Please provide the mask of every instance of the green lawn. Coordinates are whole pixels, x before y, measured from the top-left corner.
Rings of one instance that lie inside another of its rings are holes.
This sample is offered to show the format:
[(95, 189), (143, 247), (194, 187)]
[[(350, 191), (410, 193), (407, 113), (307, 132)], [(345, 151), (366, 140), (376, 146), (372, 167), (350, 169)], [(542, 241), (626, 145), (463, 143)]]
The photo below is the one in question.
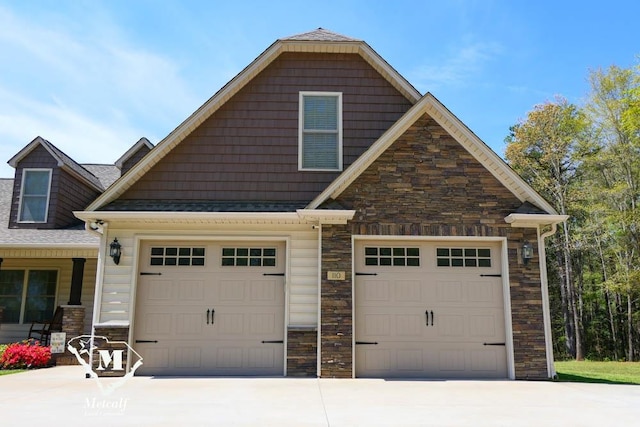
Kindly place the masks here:
[(559, 381), (572, 382), (585, 382), (598, 383), (621, 384), (636, 384), (640, 385), (640, 362), (606, 362), (584, 361), (579, 362), (573, 361), (564, 361), (562, 362), (555, 362), (555, 365)]
[(12, 374), (22, 372), (26, 371), (25, 370), (15, 369), (10, 369), (6, 370), (0, 369), (0, 376)]

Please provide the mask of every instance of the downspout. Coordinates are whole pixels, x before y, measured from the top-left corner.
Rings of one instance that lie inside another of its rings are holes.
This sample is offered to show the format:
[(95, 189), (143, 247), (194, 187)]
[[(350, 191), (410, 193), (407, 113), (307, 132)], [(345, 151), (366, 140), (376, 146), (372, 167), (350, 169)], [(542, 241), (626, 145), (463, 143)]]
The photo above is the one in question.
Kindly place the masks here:
[(552, 332), (550, 312), (550, 303), (548, 285), (548, 278), (546, 256), (545, 239), (556, 233), (557, 229), (557, 224), (552, 222), (550, 231), (541, 234), (541, 227), (537, 226), (538, 249), (539, 253), (540, 263), (541, 290), (543, 309), (543, 317), (545, 341), (546, 357), (547, 361), (548, 377), (555, 379), (556, 375), (553, 352), (552, 339)]
[(321, 297), (322, 293), (322, 225), (320, 222), (319, 225), (313, 225), (313, 228), (318, 230), (318, 274), (317, 278), (318, 282), (318, 307), (317, 334), (317, 370), (316, 374), (317, 378), (321, 378), (321, 342), (322, 312), (321, 314), (322, 306), (322, 301)]
[[(90, 232), (101, 237), (98, 250), (98, 255), (96, 271), (96, 278), (94, 294), (94, 303), (92, 319), (90, 344), (90, 348), (93, 349), (95, 336), (95, 324), (100, 320), (100, 311), (102, 295), (106, 250), (106, 246), (108, 230), (108, 224), (98, 219), (96, 222), (85, 222), (85, 229)], [(89, 366), (93, 366), (93, 351), (89, 351)], [(90, 374), (86, 373), (86, 378), (90, 378)]]

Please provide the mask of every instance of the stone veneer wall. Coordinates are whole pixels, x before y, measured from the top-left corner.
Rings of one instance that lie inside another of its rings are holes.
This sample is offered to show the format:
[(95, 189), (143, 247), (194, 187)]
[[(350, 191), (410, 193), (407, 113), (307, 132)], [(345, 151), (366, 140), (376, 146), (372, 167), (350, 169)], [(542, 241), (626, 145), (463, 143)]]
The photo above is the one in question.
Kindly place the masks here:
[[(78, 305), (62, 305), (62, 332), (66, 332), (66, 342), (76, 337), (83, 335), (84, 327), (85, 307)], [(72, 354), (65, 348), (65, 352), (58, 354), (52, 354), (52, 359), (56, 365), (75, 365), (79, 364), (75, 356)]]
[[(352, 235), (407, 236), (450, 236), (505, 237), (507, 242), (509, 274), (516, 379), (540, 379), (548, 377), (546, 358), (539, 265), (537, 256), (525, 267), (519, 259), (519, 249), (526, 239), (532, 243), (537, 255), (537, 237), (534, 229), (517, 229), (505, 223), (504, 218), (520, 206), (521, 202), (426, 113), (342, 193), (336, 200), (343, 207), (356, 210), (355, 218), (346, 225), (323, 226), (322, 240), (321, 293), (321, 377), (351, 377), (353, 372), (352, 359), (352, 280), (351, 276)], [(343, 281), (328, 281), (327, 272), (332, 270), (347, 271), (347, 278)]]
[(290, 328), (287, 333), (287, 376), (302, 377), (317, 377), (317, 328)]

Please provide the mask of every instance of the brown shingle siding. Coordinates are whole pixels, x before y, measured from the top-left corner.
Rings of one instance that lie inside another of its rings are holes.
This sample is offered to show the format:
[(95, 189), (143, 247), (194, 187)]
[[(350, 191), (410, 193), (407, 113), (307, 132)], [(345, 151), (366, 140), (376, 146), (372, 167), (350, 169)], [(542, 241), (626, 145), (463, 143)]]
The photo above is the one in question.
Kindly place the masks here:
[[(328, 54), (284, 53), (272, 63), (182, 142), (125, 193), (123, 199), (148, 199), (257, 200), (295, 200), (310, 201), (338, 176), (339, 172), (298, 172), (298, 113), (299, 91), (343, 92), (343, 148), (345, 169), (361, 154), (390, 126), (410, 108), (411, 103), (397, 91), (359, 56), (352, 54)], [(184, 191), (185, 183), (192, 191)]]

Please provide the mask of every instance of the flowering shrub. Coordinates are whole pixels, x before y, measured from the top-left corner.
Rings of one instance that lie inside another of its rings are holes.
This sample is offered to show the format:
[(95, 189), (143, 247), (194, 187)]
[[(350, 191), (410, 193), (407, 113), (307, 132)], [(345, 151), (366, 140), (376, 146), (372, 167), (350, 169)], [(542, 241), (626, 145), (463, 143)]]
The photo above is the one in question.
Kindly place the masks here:
[(45, 367), (49, 364), (51, 357), (50, 347), (42, 346), (32, 341), (25, 341), (8, 345), (0, 357), (0, 368), (5, 369), (24, 369)]

